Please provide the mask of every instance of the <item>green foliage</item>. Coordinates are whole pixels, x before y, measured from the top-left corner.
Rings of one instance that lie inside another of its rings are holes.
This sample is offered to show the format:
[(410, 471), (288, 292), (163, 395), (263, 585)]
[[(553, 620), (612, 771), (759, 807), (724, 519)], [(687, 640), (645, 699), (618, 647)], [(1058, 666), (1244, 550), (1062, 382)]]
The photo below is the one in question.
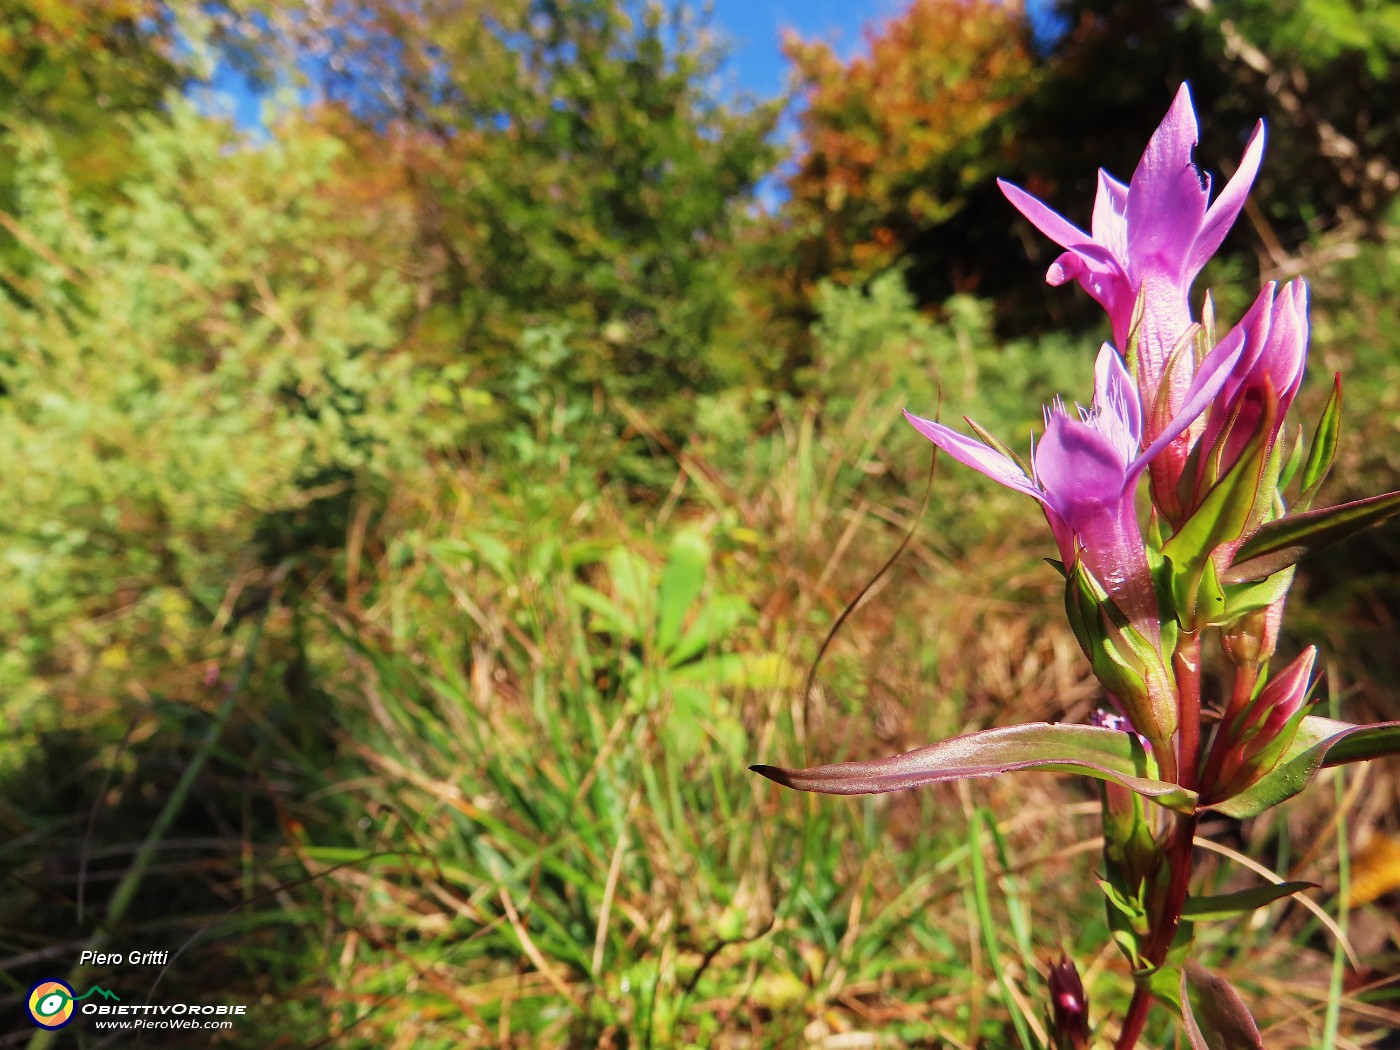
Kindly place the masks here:
[[(1361, 479), (1394, 477), (1400, 470), (1400, 358), (1400, 333), (1393, 321), (1395, 300), (1400, 296), (1400, 207), (1392, 207), (1380, 237), (1374, 241), (1323, 243), (1319, 250), (1339, 256), (1326, 274), (1314, 282), (1313, 354), (1323, 375), (1341, 371), (1346, 391), (1342, 441), (1337, 470), (1347, 494), (1369, 494), (1376, 489)], [(1347, 440), (1348, 436), (1364, 433), (1367, 440)]]
[(166, 90), (178, 84), (181, 72), (173, 56), (168, 14), (156, 0), (110, 0), (101, 4), (74, 0), (14, 0), (6, 5), (5, 19), (0, 24), (0, 209), (13, 210), (18, 144), (13, 137), (17, 124), (45, 125), (54, 136), (54, 151), (79, 195), (90, 202), (110, 194), (130, 170), (130, 129), (116, 117), (150, 112), (158, 107)]
[[(1032, 506), (943, 460), (934, 494), (940, 510), (836, 636), (809, 695), (798, 681), (836, 615), (914, 524), (929, 447), (898, 414), (967, 414), (1020, 453), (1051, 397), (1088, 397), (1094, 339), (1006, 337), (998, 282), (1024, 279), (990, 175), (1050, 159), (1084, 177), (1156, 119), (1168, 95), (1142, 48), (1183, 55), (1208, 27), (1187, 19), (1139, 40), (1112, 20), (1076, 28), (1116, 47), (1131, 76), (1106, 77), (1067, 42), (1041, 67), (1016, 39), (982, 38), (938, 91), (925, 91), (941, 41), (892, 32), (902, 63), (862, 82), (904, 102), (883, 115), (828, 69), (823, 84), (852, 90), (814, 116), (868, 182), (828, 212), (824, 187), (808, 210), (849, 224), (832, 231), (744, 214), (772, 159), (773, 108), (716, 101), (709, 82), (719, 57), (684, 7), (513, 1), (163, 4), (23, 0), (0, 34), (4, 232), (0, 234), (0, 570), (1, 808), (11, 840), (3, 911), (11, 955), (49, 968), (54, 944), (82, 942), (107, 915), (119, 940), (164, 929), (197, 938), (160, 987), (209, 994), (208, 976), (270, 1020), (230, 1037), (254, 1045), (391, 1045), (785, 1046), (848, 1039), (919, 1045), (1010, 1045), (1038, 1023), (1035, 944), (1101, 941), (1105, 918), (1077, 887), (1092, 871), (1069, 777), (883, 799), (811, 809), (756, 783), (745, 763), (871, 757), (1017, 718), (1080, 720), (1090, 697), (1072, 636), (1040, 611), (1059, 582), (1037, 559), (1050, 548)], [(1342, 444), (1332, 483), (1351, 493), (1395, 466), (1394, 238), (1360, 247), (1318, 291), (1316, 354), (1350, 373), (1348, 428), (1372, 439)], [(169, 13), (205, 58), (237, 35), (241, 61), (308, 88), (319, 104), (250, 139), (162, 94), (189, 69), (167, 45)], [(1354, 25), (1322, 15), (1326, 39), (1305, 61), (1311, 82), (1336, 86), (1360, 44)], [(1325, 762), (1394, 746), (1393, 728), (1296, 759), (1266, 788), (1289, 793)], [(788, 250), (831, 234), (838, 247), (873, 246), (846, 287)], [(1348, 186), (1298, 185), (1316, 216), (1358, 199)], [(1131, 979), (1110, 969), (1091, 974), (1100, 1010), (1127, 996)], [(1037, 111), (1080, 126), (1091, 101), (1105, 108), (1088, 139), (1028, 120)], [(1359, 8), (1369, 78), (1392, 45)], [(1315, 952), (1305, 931), (1277, 952), (1288, 975)], [(0, 972), (4, 995), (22, 994), (28, 962)], [(1272, 32), (1248, 5), (1230, 5), (1244, 32)], [(1012, 816), (997, 826), (976, 805), (990, 791)], [(898, 226), (897, 252), (878, 236), (886, 218)]]
[(1247, 38), (1294, 57), (1309, 72), (1330, 73), (1339, 61), (1358, 55), (1362, 57), (1367, 71), (1378, 79), (1391, 75), (1392, 64), (1400, 54), (1400, 9), (1389, 3), (1361, 2), (1354, 0), (1304, 0), (1281, 7), (1263, 0), (1236, 0), (1219, 6), (1218, 15), (1234, 19)]
[(614, 594), (610, 596), (581, 583), (570, 590), (573, 601), (590, 612), (590, 629), (608, 636), (619, 649), (613, 674), (622, 692), (643, 710), (654, 710), (664, 702), (670, 703), (670, 715), (665, 721), (664, 738), (669, 750), (684, 762), (697, 756), (707, 732), (734, 763), (743, 765), (746, 736), (722, 692), (742, 686), (776, 661), (772, 654), (722, 652), (733, 631), (753, 614), (746, 600), (736, 595), (714, 595), (705, 603), (699, 603), (710, 561), (709, 543), (698, 532), (680, 531), (675, 534), (658, 584), (651, 565), (631, 548), (620, 546), (609, 552), (606, 560)]
[[(899, 270), (875, 277), (864, 289), (823, 282), (813, 297), (818, 315), (812, 327), (812, 364), (798, 375), (801, 384), (822, 397), (824, 426), (837, 427), (856, 420), (865, 423), (852, 436), (872, 456), (893, 463), (893, 475), (905, 490), (922, 482), (931, 446), (901, 418), (903, 409), (930, 419), (938, 415), (970, 432), (969, 423), (947, 418), (951, 407), (1025, 457), (1031, 434), (1041, 425), (1039, 406), (1060, 395), (1072, 399), (1077, 392), (1071, 377), (1082, 374), (1083, 342), (1061, 336), (999, 340), (993, 331), (991, 303), (968, 296), (955, 296), (937, 310), (918, 310)], [(958, 511), (943, 514), (938, 526), (945, 540), (956, 546), (975, 542), (1012, 511), (1025, 514), (1025, 500), (947, 460), (939, 470), (957, 479), (942, 489), (942, 498), (959, 501)]]
[(177, 103), (168, 123), (149, 122), (133, 138), (141, 177), (125, 185), (127, 201), (96, 215), (74, 200), (45, 133), (24, 133), (19, 178), (24, 257), (6, 279), (1, 300), (0, 449), (22, 469), (5, 472), (0, 497), (7, 510), (0, 532), (10, 582), (0, 607), (0, 635), (7, 639), (6, 691), (25, 694), (33, 667), (76, 668), (91, 652), (115, 670), (128, 662), (124, 642), (134, 635), (159, 638), (164, 660), (186, 661), (206, 626), (230, 615), (224, 604), (266, 568), (313, 547), (343, 543), (348, 507), (358, 490), (422, 461), (422, 449), (450, 440), (461, 419), (397, 345), (412, 291), (393, 266), (369, 265), (368, 248), (393, 252), (394, 209), (352, 215), (327, 194), (341, 148), (329, 138), (299, 137), (252, 149)]
[[(742, 108), (716, 101), (704, 88), (720, 60), (703, 27), (686, 8), (586, 0), (565, 4), (525, 4), (485, 2), (476, 21), (449, 7), (375, 20), (373, 2), (345, 6), (341, 28), (364, 22), (369, 32), (358, 45), (351, 39), (344, 60), (349, 82), (340, 89), (353, 114), (370, 125), (390, 124), (423, 217), (418, 229), (424, 250), (442, 259), (433, 294), (439, 315), (447, 318), (438, 337), (444, 353), (468, 351), (483, 384), (496, 396), (512, 390), (523, 333), (532, 329), (566, 325), (569, 350), (558, 371), (572, 391), (644, 403), (662, 432), (679, 435), (689, 429), (695, 395), (759, 379), (770, 365), (765, 349), (717, 339), (735, 321), (736, 268), (728, 248), (743, 208), (777, 156), (767, 138), (776, 118), (776, 107)], [(404, 69), (375, 63), (382, 50), (408, 56)]]

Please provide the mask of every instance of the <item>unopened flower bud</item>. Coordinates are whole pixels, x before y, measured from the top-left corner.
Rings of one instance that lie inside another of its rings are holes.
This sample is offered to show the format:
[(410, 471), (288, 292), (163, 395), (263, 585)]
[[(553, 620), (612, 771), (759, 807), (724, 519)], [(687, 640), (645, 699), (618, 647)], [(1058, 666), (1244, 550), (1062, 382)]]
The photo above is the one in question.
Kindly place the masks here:
[(1081, 561), (1075, 563), (1067, 573), (1066, 610), (1072, 628), (1098, 679), (1159, 762), (1171, 755), (1170, 740), (1177, 727), (1177, 707), (1173, 684), (1157, 647), (1134, 626)]
[(1310, 646), (1269, 683), (1248, 710), (1230, 730), (1234, 742), (1222, 765), (1218, 782), (1223, 786), (1217, 798), (1228, 798), (1241, 792), (1267, 774), (1278, 764), (1296, 733), (1309, 690), (1309, 682), (1316, 655), (1316, 648)]
[(1051, 1000), (1051, 1028), (1056, 1050), (1085, 1050), (1090, 1044), (1090, 1029), (1088, 1019), (1089, 1004), (1081, 979), (1073, 962), (1062, 954), (1060, 960), (1049, 967), (1048, 982)]
[(1221, 645), (1228, 659), (1237, 667), (1263, 667), (1272, 657), (1276, 649), (1287, 593), (1266, 607), (1252, 611), (1237, 621), (1221, 634)]

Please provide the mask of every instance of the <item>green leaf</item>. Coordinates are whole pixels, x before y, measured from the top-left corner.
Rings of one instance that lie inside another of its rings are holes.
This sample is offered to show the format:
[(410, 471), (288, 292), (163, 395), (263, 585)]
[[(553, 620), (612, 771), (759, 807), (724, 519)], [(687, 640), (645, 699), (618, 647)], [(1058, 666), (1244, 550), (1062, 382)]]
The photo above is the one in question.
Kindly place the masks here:
[(738, 625), (753, 614), (752, 608), (746, 600), (736, 595), (714, 595), (704, 603), (694, 617), (690, 626), (679, 640), (666, 654), (668, 665), (678, 667), (725, 640)]
[[(1296, 430), (1291, 450), (1286, 458), (1278, 479), (1277, 488), (1281, 491), (1287, 488), (1303, 461), (1302, 429), (1301, 424)], [(1280, 436), (1286, 438), (1286, 432)]]
[(667, 671), (665, 681), (688, 685), (703, 685), (715, 690), (742, 684), (747, 677), (750, 654), (730, 653), (720, 653), (700, 660), (696, 660)]
[(1187, 963), (1182, 970), (1180, 982), (1180, 1005), (1192, 1050), (1265, 1050), (1258, 1028), (1244, 1003), (1227, 981), (1210, 973), (1196, 963)]
[(1334, 377), (1334, 388), (1321, 417), (1309, 448), (1307, 460), (1300, 483), (1301, 490), (1297, 505), (1300, 510), (1306, 510), (1326, 477), (1334, 460), (1339, 440), (1342, 389), (1341, 376), (1338, 372)]
[(1233, 624), (1245, 615), (1268, 607), (1287, 593), (1293, 582), (1294, 569), (1288, 568), (1261, 581), (1224, 587), (1225, 609), (1218, 622), (1223, 625)]
[(1096, 882), (1107, 899), (1110, 907), (1134, 924), (1145, 924), (1147, 918), (1145, 906), (1141, 900), (1131, 900), (1108, 880), (1100, 879)]
[(685, 529), (676, 534), (671, 545), (668, 560), (663, 571), (658, 593), (659, 604), (656, 643), (663, 653), (669, 652), (679, 639), (681, 628), (688, 612), (701, 595), (710, 559), (710, 548), (703, 536), (693, 530)]
[(593, 628), (601, 632), (617, 635), (631, 639), (638, 638), (641, 626), (607, 596), (583, 584), (571, 584), (569, 590), (571, 600), (594, 614)]
[(1340, 505), (1292, 514), (1263, 524), (1240, 546), (1233, 563), (1222, 576), (1223, 583), (1230, 584), (1262, 580), (1316, 552), (1400, 514), (1400, 490)]
[(1033, 723), (973, 733), (888, 758), (797, 769), (758, 765), (749, 768), (791, 789), (837, 794), (871, 794), (955, 780), (996, 776), (1009, 772), (1033, 770), (1076, 773), (1119, 784), (1169, 808), (1188, 813), (1193, 812), (1198, 798), (1195, 792), (1146, 776), (1142, 748), (1131, 734), (1093, 726), (1070, 724)]
[(1076, 561), (1068, 579), (1065, 595), (1066, 611), (1072, 628), (1098, 679), (1122, 704), (1130, 720), (1154, 747), (1166, 748), (1176, 728), (1177, 710), (1169, 688), (1161, 688), (1167, 674), (1159, 652), (1150, 641), (1132, 626), (1081, 561)]
[(628, 612), (639, 628), (650, 621), (651, 607), (654, 597), (652, 591), (653, 569), (641, 555), (625, 547), (618, 546), (611, 551), (607, 560), (614, 595), (619, 605)]
[[(1173, 1008), (1180, 1009), (1181, 979), (1180, 962), (1169, 962), (1145, 973), (1139, 972), (1133, 976), (1140, 983), (1144, 983), (1155, 996), (1170, 1004)], [(1187, 928), (1191, 925), (1183, 921), (1182, 928)]]
[(1219, 588), (1220, 583), (1245, 581), (1215, 580), (1214, 573), (1206, 581), (1206, 566), (1212, 564), (1210, 556), (1217, 547), (1238, 537), (1251, 521), (1270, 454), (1269, 439), (1273, 432), (1274, 409), (1270, 408), (1261, 419), (1249, 443), (1228, 473), (1212, 486), (1198, 507), (1163, 546), (1162, 555), (1171, 561), (1173, 590), (1178, 614), (1185, 626), (1192, 627), (1197, 624), (1197, 604), (1203, 590), (1206, 595), (1212, 616), (1223, 610), (1224, 597)]
[(1287, 881), (1282, 883), (1265, 885), (1227, 894), (1192, 897), (1187, 900), (1183, 909), (1183, 916), (1195, 920), (1228, 918), (1254, 911), (1276, 901), (1306, 889), (1315, 888), (1317, 884), (1304, 881)]
[(1240, 819), (1255, 816), (1302, 791), (1322, 768), (1400, 753), (1400, 722), (1357, 725), (1314, 716), (1308, 716), (1303, 719), (1291, 744), (1275, 768), (1240, 794), (1204, 807)]

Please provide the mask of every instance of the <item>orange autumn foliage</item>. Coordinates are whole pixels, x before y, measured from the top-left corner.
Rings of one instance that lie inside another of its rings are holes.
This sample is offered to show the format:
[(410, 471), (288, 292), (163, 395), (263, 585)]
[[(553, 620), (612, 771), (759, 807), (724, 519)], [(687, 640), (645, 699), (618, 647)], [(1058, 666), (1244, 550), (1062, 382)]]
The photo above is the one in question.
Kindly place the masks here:
[(1010, 148), (1011, 127), (1004, 118), (1034, 87), (1036, 65), (1027, 25), (1019, 6), (983, 0), (915, 0), (904, 13), (865, 31), (865, 53), (843, 63), (829, 45), (788, 34), (783, 49), (794, 67), (804, 108), (800, 118), (801, 142), (796, 170), (789, 180), (792, 208), (817, 257), (812, 260), (814, 273), (849, 280), (880, 271), (898, 259), (915, 236), (957, 215), (970, 190), (995, 176)]

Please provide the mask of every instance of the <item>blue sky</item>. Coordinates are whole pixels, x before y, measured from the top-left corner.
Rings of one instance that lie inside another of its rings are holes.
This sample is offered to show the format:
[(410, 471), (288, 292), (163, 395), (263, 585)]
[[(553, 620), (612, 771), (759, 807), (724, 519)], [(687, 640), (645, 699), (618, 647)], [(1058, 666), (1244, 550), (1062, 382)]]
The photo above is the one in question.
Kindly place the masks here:
[[(783, 30), (791, 29), (808, 38), (818, 37), (832, 42), (843, 57), (852, 54), (860, 43), (862, 26), (873, 19), (883, 19), (905, 7), (910, 0), (715, 0), (713, 28), (725, 37), (731, 54), (724, 74), (725, 86), (763, 98), (775, 97), (786, 88), (787, 64), (780, 51)], [(215, 95), (222, 96), (218, 105), (230, 111), (240, 125), (250, 128), (261, 125), (260, 101), (249, 93), (247, 85), (225, 66), (217, 71), (213, 85)]]
[(776, 96), (785, 86), (788, 67), (780, 52), (781, 34), (786, 29), (796, 30), (803, 37), (824, 39), (835, 45), (837, 53), (845, 57), (851, 55), (860, 45), (862, 26), (869, 22), (886, 18), (907, 6), (908, 0), (714, 0), (714, 26), (729, 38), (731, 50), (730, 71), (740, 88), (763, 97)]
[[(862, 29), (867, 23), (883, 21), (907, 8), (910, 0), (714, 0), (714, 26), (729, 37), (731, 48), (730, 68), (740, 88), (764, 97), (772, 97), (784, 89), (788, 67), (780, 52), (782, 30), (793, 29), (805, 38), (821, 38), (834, 45), (837, 54), (847, 59), (862, 47)], [(1040, 38), (1054, 38), (1057, 22), (1052, 11), (1053, 0), (1026, 0), (1026, 8)]]
[[(783, 30), (792, 29), (804, 37), (823, 39), (833, 44), (839, 56), (851, 57), (861, 46), (863, 25), (883, 20), (906, 8), (910, 0), (714, 0), (714, 28), (727, 38), (731, 53), (725, 78), (726, 86), (766, 99), (777, 95), (786, 88), (787, 64), (780, 51)], [(240, 125), (249, 128), (261, 125), (259, 101), (248, 93), (247, 87), (225, 69), (215, 79), (214, 92), (222, 97), (222, 107), (230, 110)], [(1041, 35), (1054, 35), (1049, 10), (1053, 0), (1026, 0), (1031, 18)]]

